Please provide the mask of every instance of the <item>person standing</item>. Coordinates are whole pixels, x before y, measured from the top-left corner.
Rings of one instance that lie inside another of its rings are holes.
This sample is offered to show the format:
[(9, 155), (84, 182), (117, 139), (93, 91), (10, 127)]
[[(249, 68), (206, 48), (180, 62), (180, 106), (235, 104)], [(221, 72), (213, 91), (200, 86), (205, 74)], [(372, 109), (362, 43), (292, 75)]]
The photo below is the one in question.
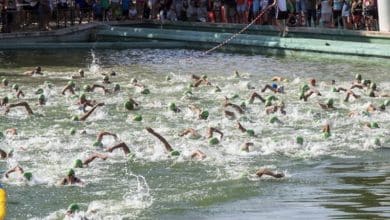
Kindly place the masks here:
[(323, 24), (324, 27), (328, 27), (328, 28), (332, 27), (332, 22), (331, 24), (332, 16), (332, 8), (331, 3), (332, 5), (332, 0), (321, 0), (321, 20)]
[(280, 32), (280, 36), (285, 37), (287, 34), (288, 29), (287, 28), (286, 21), (288, 17), (287, 4), (287, 0), (274, 0), (273, 4), (271, 5), (274, 6), (276, 9), (276, 24)]
[(341, 27), (343, 27), (342, 17), (342, 13), (343, 3), (344, 0), (333, 0), (333, 24), (336, 28), (340, 26)]
[(313, 21), (313, 25), (315, 28), (317, 21), (316, 9), (318, 4), (318, 0), (305, 0), (306, 2), (306, 10), (307, 20), (307, 24), (310, 28), (312, 25), (312, 19)]

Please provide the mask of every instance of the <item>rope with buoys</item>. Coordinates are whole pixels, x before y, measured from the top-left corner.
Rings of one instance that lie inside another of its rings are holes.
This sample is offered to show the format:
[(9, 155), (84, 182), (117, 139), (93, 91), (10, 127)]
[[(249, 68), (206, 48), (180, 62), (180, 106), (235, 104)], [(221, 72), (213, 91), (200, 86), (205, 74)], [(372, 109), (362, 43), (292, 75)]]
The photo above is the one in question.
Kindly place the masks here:
[(247, 30), (250, 26), (251, 26), (266, 12), (272, 7), (274, 7), (274, 5), (270, 5), (263, 11), (254, 19), (246, 26), (238, 32), (233, 34), (233, 35), (225, 40), (221, 43), (214, 47), (204, 52), (205, 55), (211, 52), (220, 48), (228, 43), (235, 38), (240, 34)]

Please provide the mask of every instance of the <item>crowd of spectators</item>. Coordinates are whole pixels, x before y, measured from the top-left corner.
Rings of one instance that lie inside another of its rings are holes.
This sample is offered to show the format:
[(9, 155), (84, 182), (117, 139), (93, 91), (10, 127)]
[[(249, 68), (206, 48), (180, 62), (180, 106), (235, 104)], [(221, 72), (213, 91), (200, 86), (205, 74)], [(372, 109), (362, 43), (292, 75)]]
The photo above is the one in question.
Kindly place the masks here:
[[(248, 23), (258, 17), (255, 24), (264, 25), (275, 25), (275, 8), (266, 7), (272, 4), (276, 0), (0, 0), (1, 16), (1, 32), (9, 32), (36, 26), (40, 30), (48, 30), (74, 24), (95, 21), (153, 19), (175, 21), (239, 23)], [(288, 11), (287, 26), (299, 26), (337, 28), (364, 30), (377, 30), (378, 23), (377, 0), (286, 0)]]

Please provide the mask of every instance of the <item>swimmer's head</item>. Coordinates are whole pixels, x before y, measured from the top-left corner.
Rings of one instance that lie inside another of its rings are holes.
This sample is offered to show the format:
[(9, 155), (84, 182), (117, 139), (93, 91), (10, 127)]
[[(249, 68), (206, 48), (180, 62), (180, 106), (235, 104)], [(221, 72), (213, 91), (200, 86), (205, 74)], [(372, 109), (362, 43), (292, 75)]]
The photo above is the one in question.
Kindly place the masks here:
[(180, 156), (180, 152), (176, 150), (174, 150), (170, 152), (171, 156)]
[(116, 72), (115, 71), (111, 71), (110, 76), (116, 76)]
[(106, 74), (103, 78), (104, 83), (105, 82), (108, 82), (109, 80), (109, 78)]
[(71, 128), (69, 132), (71, 136), (72, 135), (75, 135), (76, 133), (76, 129), (75, 128)]
[(77, 116), (73, 116), (71, 120), (74, 121), (79, 121), (79, 117)]
[(278, 85), (276, 83), (272, 83), (272, 87), (273, 89), (277, 89), (278, 87)]
[(372, 122), (371, 124), (371, 128), (379, 128), (379, 126), (377, 122)]
[(362, 78), (361, 74), (356, 74), (355, 77), (356, 80), (361, 81), (362, 79)]
[(171, 78), (168, 74), (165, 78), (166, 81), (170, 81), (171, 79)]
[(120, 91), (120, 85), (119, 84), (115, 84), (114, 86), (114, 90), (115, 92)]
[(279, 119), (275, 116), (274, 116), (270, 119), (270, 123), (274, 123), (279, 121)]
[(9, 98), (6, 96), (2, 98), (2, 104), (7, 104), (9, 102)]
[(124, 107), (128, 110), (134, 110), (134, 105), (132, 102), (128, 101), (127, 101), (124, 103)]
[(309, 90), (310, 90), (310, 89), (309, 85), (305, 84), (301, 87), (301, 91), (305, 92)]
[(142, 115), (137, 114), (137, 116), (136, 114), (133, 118), (133, 121), (142, 121), (143, 119)]
[(31, 181), (32, 177), (32, 173), (30, 172), (25, 172), (24, 171), (23, 176), (27, 181)]
[(177, 109), (177, 107), (175, 103), (170, 103), (169, 105), (169, 109), (172, 111), (176, 111)]
[(214, 137), (215, 138), (211, 138), (209, 141), (209, 144), (214, 145), (218, 144), (219, 142), (219, 140), (218, 139)]
[(91, 91), (91, 86), (87, 84), (88, 85), (84, 85), (83, 88), (84, 91), (87, 92)]
[(103, 147), (103, 143), (101, 141), (97, 140), (93, 143), (94, 148), (95, 147)]
[(141, 94), (150, 94), (150, 90), (146, 88), (144, 88), (141, 92)]
[(81, 77), (84, 77), (84, 70), (83, 69), (79, 69), (78, 72)]
[(375, 90), (377, 89), (377, 87), (376, 83), (371, 83), (370, 85), (370, 89)]
[(74, 161), (74, 168), (82, 168), (83, 166), (83, 164), (81, 160), (79, 159), (78, 159)]
[(82, 95), (81, 93), (79, 97), (80, 101), (85, 101), (86, 100), (86, 96), (83, 92)]
[(247, 129), (246, 131), (247, 135), (251, 137), (255, 136), (255, 134), (254, 130), (250, 129)]
[(205, 110), (201, 112), (199, 116), (200, 118), (206, 120), (209, 116), (209, 112), (206, 110)]
[(265, 105), (267, 107), (272, 105), (272, 101), (270, 100), (266, 100)]
[(45, 91), (41, 88), (38, 88), (35, 92), (35, 94), (43, 94), (44, 92)]
[(75, 213), (75, 212), (80, 210), (80, 208), (78, 204), (74, 203), (70, 205), (69, 206), (67, 212), (71, 214)]
[(296, 138), (296, 143), (302, 145), (304, 141), (303, 137), (299, 136), (297, 137)]
[(315, 86), (316, 84), (316, 80), (313, 78), (309, 80), (310, 85)]
[(364, 81), (363, 79), (363, 83), (366, 87), (367, 86), (371, 84), (371, 80), (365, 79)]
[(69, 80), (67, 84), (68, 86), (75, 87), (75, 84), (73, 80)]
[(13, 84), (12, 86), (12, 90), (13, 89), (17, 91), (19, 88), (18, 84)]
[(38, 100), (40, 104), (44, 104), (46, 99), (45, 98), (45, 97), (42, 93), (40, 96), (39, 94)]
[(329, 107), (333, 107), (334, 102), (335, 101), (331, 98), (327, 100), (327, 106)]
[(200, 77), (204, 80), (208, 79), (207, 78), (207, 75), (203, 75)]
[(67, 173), (67, 176), (70, 177), (74, 177), (75, 175), (75, 171), (73, 169), (69, 169)]
[(8, 86), (9, 82), (5, 77), (3, 80), (2, 78), (2, 83), (4, 86)]

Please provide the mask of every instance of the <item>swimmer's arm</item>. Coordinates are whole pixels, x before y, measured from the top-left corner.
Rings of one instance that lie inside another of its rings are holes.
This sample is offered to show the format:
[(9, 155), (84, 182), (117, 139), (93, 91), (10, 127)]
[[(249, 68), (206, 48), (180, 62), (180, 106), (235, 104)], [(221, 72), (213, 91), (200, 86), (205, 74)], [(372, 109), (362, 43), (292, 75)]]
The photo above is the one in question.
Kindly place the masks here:
[(247, 128), (246, 130), (237, 120), (237, 128), (242, 132), (246, 132)]
[(104, 131), (100, 132), (97, 136), (97, 140), (99, 141), (102, 141), (103, 137), (106, 136), (111, 136), (115, 138), (116, 139), (119, 137), (115, 134), (110, 132)]
[(65, 86), (61, 93), (63, 95), (65, 95), (65, 92), (69, 90), (70, 93), (74, 95), (75, 93), (73, 87), (70, 85), (66, 85), (68, 86)]
[(13, 168), (9, 170), (5, 173), (5, 177), (7, 178), (10, 176), (8, 175), (14, 172), (20, 172), (22, 175), (24, 172), (24, 170), (18, 165)]
[(192, 128), (188, 128), (184, 130), (179, 134), (180, 137), (184, 136), (188, 134), (197, 135), (198, 133)]
[(246, 142), (242, 144), (240, 148), (240, 149), (244, 151), (249, 152), (249, 146), (254, 146), (254, 143), (250, 142)]
[(277, 90), (273, 88), (268, 84), (267, 83), (261, 91), (262, 92), (264, 92), (268, 89), (276, 93), (277, 91)]
[(234, 118), (236, 117), (234, 113), (234, 112), (229, 111), (225, 110), (224, 111), (225, 116), (231, 117)]
[(226, 103), (225, 106), (230, 106), (237, 110), (240, 114), (243, 114), (244, 112), (244, 110), (239, 106), (235, 104), (231, 103)]
[(254, 99), (256, 98), (260, 99), (263, 103), (265, 103), (265, 99), (257, 93), (255, 92), (253, 92), (250, 97), (250, 98), (249, 102), (252, 103), (253, 103)]
[(92, 161), (98, 158), (103, 159), (101, 160), (106, 160), (108, 157), (106, 155), (95, 153), (96, 154), (92, 154), (90, 157), (83, 161), (83, 165), (84, 165), (88, 166)]
[(171, 145), (170, 145), (166, 139), (152, 129), (153, 128), (147, 127), (146, 129), (149, 133), (153, 135), (161, 141), (164, 145), (166, 149), (166, 150), (170, 152), (174, 150), (173, 149)]
[(29, 115), (32, 115), (33, 113), (32, 109), (30, 107), (27, 102), (18, 102), (20, 103), (10, 104), (6, 107), (6, 112), (7, 114), (10, 110), (12, 108), (21, 106), (25, 108)]
[(193, 87), (199, 87), (199, 86), (203, 81), (203, 79), (200, 79), (196, 81), (193, 85)]
[(134, 100), (135, 99), (129, 98), (129, 99), (129, 100), (131, 103), (136, 105), (137, 106), (140, 104), (138, 103)]
[(284, 174), (283, 173), (279, 174), (277, 174), (273, 172), (266, 168), (262, 168), (260, 169), (256, 172), (256, 174), (259, 178), (260, 177), (263, 175), (267, 175), (271, 176), (275, 178), (279, 178), (284, 177)]
[(17, 98), (20, 98), (20, 96), (24, 97), (25, 96), (22, 90), (19, 90), (16, 95)]
[(358, 84), (354, 84), (349, 88), (351, 89), (358, 88), (359, 89), (363, 89), (364, 88), (363, 85)]
[(202, 77), (192, 74), (191, 77), (192, 79), (196, 80), (196, 81), (200, 79)]
[(223, 132), (216, 128), (212, 127), (209, 128), (207, 134), (208, 132), (207, 138), (209, 138), (213, 137), (213, 133), (215, 132), (220, 134), (220, 139), (222, 139), (224, 134), (223, 133)]
[(129, 155), (130, 151), (127, 145), (123, 142), (122, 142), (118, 144), (108, 148), (107, 149), (108, 152), (112, 152), (116, 149), (117, 149), (121, 148), (124, 152), (126, 156), (128, 153)]
[(80, 121), (84, 121), (94, 112), (97, 107), (102, 106), (105, 104), (103, 103), (99, 103), (95, 105), (91, 108), (93, 109), (91, 109), (80, 118)]
[(104, 89), (102, 90), (106, 93), (108, 91), (104, 86), (96, 84), (93, 84), (91, 88), (92, 91), (94, 92), (96, 88), (99, 88)]
[(342, 91), (346, 92), (348, 90), (342, 87), (340, 87), (335, 90), (338, 92)]

